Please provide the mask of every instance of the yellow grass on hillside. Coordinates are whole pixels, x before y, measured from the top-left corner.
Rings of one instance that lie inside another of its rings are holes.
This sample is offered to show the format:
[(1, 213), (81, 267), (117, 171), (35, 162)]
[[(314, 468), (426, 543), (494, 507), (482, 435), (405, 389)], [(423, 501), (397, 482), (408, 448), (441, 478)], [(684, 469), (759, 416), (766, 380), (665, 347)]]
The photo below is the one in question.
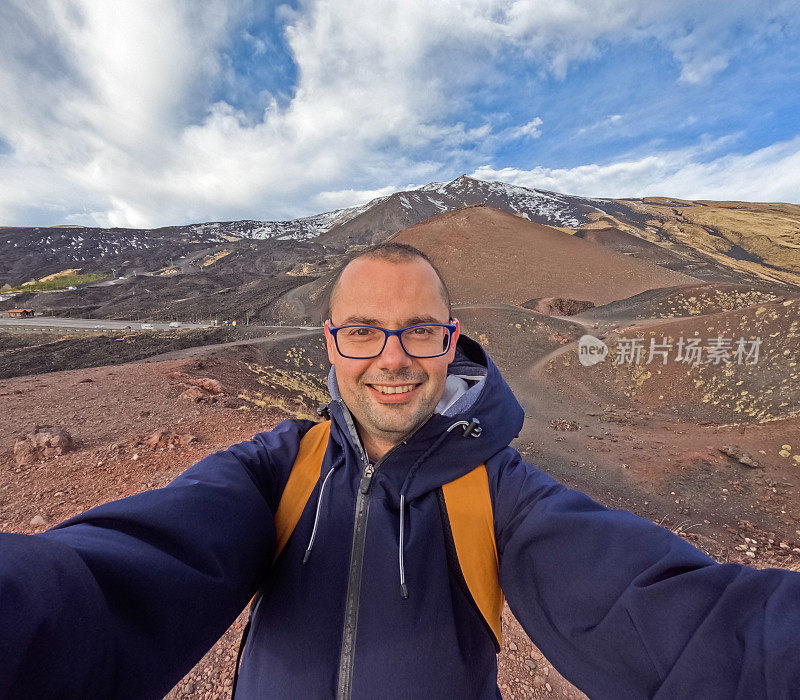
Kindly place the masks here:
[[(640, 202), (625, 202), (638, 211), (649, 214), (653, 218), (648, 224), (665, 232), (672, 238), (709, 255), (729, 267), (767, 279), (800, 284), (800, 206), (795, 204), (699, 201), (695, 202), (654, 197), (644, 199)], [(761, 261), (735, 258), (757, 256)]]
[[(82, 268), (74, 268), (72, 269), (66, 269), (43, 277), (38, 280), (38, 282), (44, 282), (61, 277), (69, 275), (76, 275), (80, 272)], [(23, 283), (22, 287), (23, 286), (34, 284), (33, 280), (32, 282)]]
[(230, 254), (231, 254), (232, 250), (222, 250), (204, 260), (203, 264), (202, 262), (203, 267), (207, 267), (215, 263), (219, 260)]

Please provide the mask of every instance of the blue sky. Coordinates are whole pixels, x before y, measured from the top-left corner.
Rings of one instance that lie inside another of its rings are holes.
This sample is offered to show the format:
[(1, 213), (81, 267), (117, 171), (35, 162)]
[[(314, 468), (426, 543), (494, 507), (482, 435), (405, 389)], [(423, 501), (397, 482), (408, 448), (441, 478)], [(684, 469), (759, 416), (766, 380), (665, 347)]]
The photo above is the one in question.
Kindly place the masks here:
[(751, 0), (646, 2), (635, 0), (410, 0), (401, 4), (382, 0), (304, 0), (291, 4), (238, 0), (109, 2), (105, 0), (5, 0), (0, 13), (0, 225), (72, 224), (145, 227), (210, 220), (291, 218), (360, 203), (392, 191), (464, 174), (588, 196), (660, 196), (800, 202), (800, 14), (796, 0), (755, 3)]

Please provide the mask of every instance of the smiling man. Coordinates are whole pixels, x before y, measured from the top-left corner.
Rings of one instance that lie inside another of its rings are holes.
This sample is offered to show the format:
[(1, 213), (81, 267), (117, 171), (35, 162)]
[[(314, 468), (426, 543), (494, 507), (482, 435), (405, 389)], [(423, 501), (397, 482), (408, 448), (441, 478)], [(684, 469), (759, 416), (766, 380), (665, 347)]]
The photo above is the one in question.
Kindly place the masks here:
[(199, 462), (164, 488), (100, 506), (37, 536), (0, 534), (0, 697), (155, 698), (164, 695), (212, 645), (256, 593), (244, 638), (236, 698), (496, 698), (503, 595), (527, 633), (556, 668), (592, 698), (791, 698), (800, 686), (800, 573), (716, 563), (673, 533), (628, 512), (611, 510), (556, 482), (508, 446), (522, 426), (523, 411), (483, 348), (460, 333), (440, 274), (421, 253), (407, 246), (386, 243), (349, 262), (336, 282), (325, 329), (332, 400), (322, 411), (324, 421), (291, 420)]
[[(328, 358), (335, 368), (338, 391), (356, 420), (364, 447), (373, 460), (379, 458), (431, 415), (444, 394), (448, 366), (454, 359), (459, 331), (457, 322), (450, 324), (450, 303), (446, 287), (432, 264), (422, 257), (397, 246), (382, 248), (370, 257), (358, 258), (345, 267), (331, 292), (330, 321), (325, 324)], [(392, 330), (406, 328), (400, 335), (387, 336), (381, 327)]]

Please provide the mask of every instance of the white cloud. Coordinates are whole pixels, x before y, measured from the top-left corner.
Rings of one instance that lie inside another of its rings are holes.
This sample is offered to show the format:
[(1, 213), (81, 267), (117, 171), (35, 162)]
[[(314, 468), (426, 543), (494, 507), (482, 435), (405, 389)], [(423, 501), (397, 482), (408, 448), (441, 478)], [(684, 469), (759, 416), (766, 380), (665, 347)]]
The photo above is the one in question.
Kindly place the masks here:
[(745, 154), (731, 154), (704, 161), (699, 159), (709, 148), (690, 148), (606, 164), (590, 164), (567, 169), (536, 168), (529, 170), (483, 166), (476, 169), (471, 175), (476, 178), (502, 181), (523, 186), (585, 196), (621, 198), (625, 197), (666, 196), (688, 199), (701, 199), (797, 202), (800, 191), (800, 136), (796, 138)]
[[(8, 0), (0, 6), (0, 95), (0, 136), (13, 150), (0, 156), (0, 223), (27, 224), (33, 212), (50, 221), (142, 226), (230, 218), (286, 218), (317, 212), (320, 206), (341, 206), (392, 188), (392, 183), (437, 179), (492, 157), (494, 148), (514, 138), (538, 138), (542, 119), (529, 115), (523, 124), (466, 123), (475, 88), (492, 84), (511, 50), (522, 70), (538, 69), (563, 78), (574, 63), (596, 57), (608, 44), (652, 41), (671, 53), (685, 82), (703, 82), (725, 67), (741, 46), (735, 33), (746, 26), (752, 41), (769, 36), (779, 24), (797, 29), (799, 20), (792, 0), (777, 0), (766, 6), (746, 0), (731, 0), (715, 12), (692, 0), (658, 3), (642, 0), (455, 0), (427, 1), (352, 0), (340, 3), (306, 0), (296, 10), (281, 4), (275, 17), (287, 23), (286, 39), (297, 69), (298, 83), (288, 103), (272, 102), (259, 119), (213, 99), (214, 86), (227, 79), (223, 50), (238, 37), (259, 52), (261, 44), (242, 25), (256, 0), (144, 0), (120, 4), (99, 0)], [(625, 186), (668, 177), (670, 156), (655, 156), (623, 165), (541, 172), (542, 177), (578, 187), (614, 181)]]
[[(563, 77), (573, 62), (597, 56), (603, 44), (639, 41), (655, 42), (671, 53), (681, 70), (680, 79), (690, 83), (704, 82), (726, 67), (733, 56), (757, 42), (766, 42), (779, 31), (797, 30), (800, 20), (795, 0), (778, 0), (768, 3), (755, 3), (750, 0), (731, 0), (713, 5), (695, 0), (672, 0), (668, 2), (653, 2), (646, 0), (552, 0), (544, 4), (539, 0), (516, 0), (504, 10), (499, 21), (509, 38), (530, 56), (546, 64), (554, 74)], [(746, 27), (746, 40), (741, 36)]]
[[(161, 218), (148, 204), (163, 168), (174, 158), (173, 143), (182, 130), (187, 111), (193, 110), (192, 100), (217, 73), (219, 49), (225, 43), (234, 5), (216, 0), (195, 7), (165, 0), (123, 4), (94, 1), (69, 3), (41, 0), (12, 0), (0, 10), (0, 41), (5, 49), (0, 64), (0, 92), (4, 96), (0, 114), (0, 132), (14, 152), (0, 158), (0, 191), (14, 186), (18, 177), (32, 185), (20, 198), (3, 197), (2, 219), (13, 220), (15, 210), (30, 208), (40, 189), (45, 189), (43, 209), (57, 212), (99, 207), (98, 223), (143, 225)], [(42, 183), (56, 181), (55, 191), (50, 196)]]
[(374, 190), (355, 190), (351, 189), (335, 191), (322, 192), (315, 196), (314, 201), (320, 211), (326, 211), (345, 208), (361, 204), (380, 197), (384, 197), (392, 194), (399, 189), (392, 186), (389, 186)]
[(607, 131), (617, 127), (626, 119), (620, 114), (613, 114), (578, 130), (577, 135), (583, 135), (591, 132), (600, 131)]
[(509, 130), (509, 138), (513, 139), (522, 138), (537, 138), (541, 135), (541, 131), (539, 128), (543, 123), (542, 118), (537, 117), (527, 123)]

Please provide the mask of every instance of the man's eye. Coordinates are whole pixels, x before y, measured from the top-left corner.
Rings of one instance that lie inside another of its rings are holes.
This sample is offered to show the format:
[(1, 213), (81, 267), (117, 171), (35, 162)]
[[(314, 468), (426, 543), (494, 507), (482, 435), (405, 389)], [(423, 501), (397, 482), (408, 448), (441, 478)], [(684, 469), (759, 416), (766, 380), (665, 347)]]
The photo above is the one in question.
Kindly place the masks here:
[(374, 334), (375, 330), (371, 328), (365, 327), (357, 327), (355, 328), (348, 329), (348, 335), (352, 336), (363, 337), (368, 337), (373, 334)]
[(420, 335), (424, 336), (433, 334), (434, 330), (433, 327), (426, 326), (424, 327), (418, 327), (413, 329), (414, 335)]

